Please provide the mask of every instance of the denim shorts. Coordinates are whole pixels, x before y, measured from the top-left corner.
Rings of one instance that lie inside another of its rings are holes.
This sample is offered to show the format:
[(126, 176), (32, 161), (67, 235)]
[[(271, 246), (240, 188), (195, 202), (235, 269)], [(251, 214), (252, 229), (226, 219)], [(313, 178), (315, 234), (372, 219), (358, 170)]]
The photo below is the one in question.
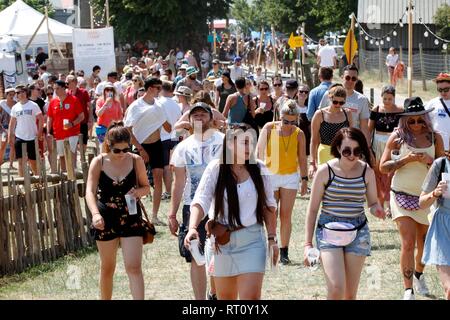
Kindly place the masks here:
[[(322, 228), (318, 226), (316, 232), (316, 238), (317, 248), (320, 250), (333, 249), (342, 248), (345, 253), (351, 253), (358, 256), (371, 256), (371, 241), (369, 228), (367, 222), (366, 225), (361, 229), (357, 231), (357, 235), (354, 241), (345, 247), (332, 245), (323, 240), (322, 232)], [(324, 225), (331, 222), (343, 222), (350, 223), (357, 227), (364, 223), (367, 218), (363, 215), (353, 218), (344, 218), (330, 215), (322, 213), (319, 218), (318, 225)]]

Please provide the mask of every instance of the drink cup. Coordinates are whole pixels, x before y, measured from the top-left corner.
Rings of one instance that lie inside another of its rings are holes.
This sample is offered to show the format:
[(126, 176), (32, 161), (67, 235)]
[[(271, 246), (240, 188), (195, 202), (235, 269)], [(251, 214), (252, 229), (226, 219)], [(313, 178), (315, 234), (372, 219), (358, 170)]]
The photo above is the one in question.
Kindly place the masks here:
[(277, 272), (278, 270), (278, 263), (274, 262), (274, 258), (275, 248), (278, 246), (276, 245), (270, 245), (268, 249), (269, 253), (268, 258), (269, 267), (271, 272)]
[(132, 215), (136, 215), (137, 213), (137, 211), (136, 198), (131, 195), (127, 194), (128, 195), (125, 195), (126, 202), (129, 214)]
[(265, 111), (266, 105), (266, 103), (264, 102), (260, 102), (259, 105), (260, 108)]
[(197, 239), (192, 239), (190, 244), (190, 248), (191, 254), (198, 266), (199, 265), (200, 266), (205, 265), (206, 261), (205, 256), (200, 253), (199, 240)]
[(391, 159), (394, 160), (400, 160), (400, 150), (396, 149), (395, 149), (391, 151)]
[(67, 119), (63, 119), (63, 123), (64, 127), (65, 130), (69, 129), (68, 124), (69, 126), (70, 121)]
[(8, 133), (4, 132), (2, 134), (1, 140), (2, 142), (6, 142), (7, 140), (7, 134)]
[(447, 184), (447, 190), (443, 193), (443, 197), (447, 199), (450, 199), (450, 173), (448, 173), (444, 172), (443, 174), (442, 172), (442, 180), (446, 182)]
[(309, 248), (307, 254), (307, 258), (310, 265), (309, 269), (313, 271), (318, 269), (320, 261), (319, 262), (320, 256), (320, 251), (316, 248)]

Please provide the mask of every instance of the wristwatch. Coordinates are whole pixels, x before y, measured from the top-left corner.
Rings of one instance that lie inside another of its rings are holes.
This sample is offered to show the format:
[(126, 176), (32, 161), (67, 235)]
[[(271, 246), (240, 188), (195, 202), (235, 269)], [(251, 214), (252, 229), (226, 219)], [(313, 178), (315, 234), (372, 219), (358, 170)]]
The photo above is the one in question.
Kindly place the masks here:
[(268, 241), (273, 241), (277, 243), (277, 237), (275, 236), (268, 236)]
[(308, 182), (309, 180), (308, 176), (303, 176), (305, 177), (301, 177), (301, 180), (304, 180)]

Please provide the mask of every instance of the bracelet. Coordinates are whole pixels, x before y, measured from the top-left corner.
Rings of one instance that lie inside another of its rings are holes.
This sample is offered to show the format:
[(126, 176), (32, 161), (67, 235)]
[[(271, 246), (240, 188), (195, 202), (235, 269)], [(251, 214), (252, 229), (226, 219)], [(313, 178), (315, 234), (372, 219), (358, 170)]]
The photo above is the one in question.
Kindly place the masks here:
[(302, 182), (303, 180), (308, 182), (309, 180), (308, 176), (303, 176), (305, 177), (301, 177)]
[(311, 246), (312, 247), (313, 246), (312, 242), (305, 242), (305, 243), (304, 247)]

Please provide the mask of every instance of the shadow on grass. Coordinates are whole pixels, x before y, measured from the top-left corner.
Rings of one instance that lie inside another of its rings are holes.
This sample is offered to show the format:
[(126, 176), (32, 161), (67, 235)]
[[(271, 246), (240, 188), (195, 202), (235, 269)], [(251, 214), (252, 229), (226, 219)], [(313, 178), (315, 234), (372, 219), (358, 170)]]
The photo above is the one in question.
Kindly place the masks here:
[(383, 244), (381, 245), (373, 245), (371, 249), (372, 251), (383, 250), (400, 250), (400, 244)]
[(71, 252), (62, 257), (61, 257), (56, 260), (51, 262), (47, 262), (40, 265), (31, 267), (22, 272), (17, 274), (7, 275), (0, 277), (0, 287), (12, 284), (18, 284), (22, 282), (42, 276), (44, 273), (53, 272), (75, 260), (82, 259), (92, 254), (97, 252), (97, 246), (92, 246), (90, 247), (82, 248), (75, 252)]

